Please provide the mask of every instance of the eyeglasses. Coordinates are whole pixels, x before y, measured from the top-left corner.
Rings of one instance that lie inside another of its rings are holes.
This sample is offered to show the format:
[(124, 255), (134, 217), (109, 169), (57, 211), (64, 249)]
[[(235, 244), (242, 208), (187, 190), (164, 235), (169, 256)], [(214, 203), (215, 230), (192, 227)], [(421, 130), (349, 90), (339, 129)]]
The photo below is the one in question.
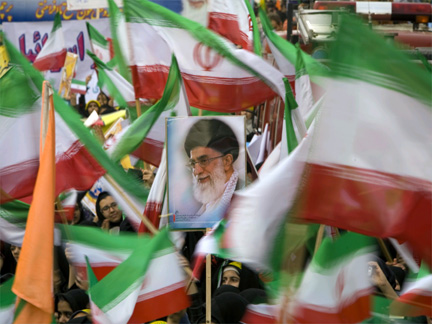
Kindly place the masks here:
[(187, 167), (191, 169), (194, 169), (196, 164), (200, 164), (198, 165), (202, 168), (206, 168), (209, 164), (212, 161), (218, 158), (224, 157), (226, 155), (222, 155), (220, 156), (219, 156), (211, 158), (207, 158), (199, 159), (198, 161), (192, 160), (190, 160), (188, 164), (186, 164)]
[(111, 208), (115, 209), (118, 205), (116, 202), (112, 202), (114, 203), (111, 203), (111, 205), (107, 205), (102, 208), (101, 209), (102, 212), (105, 212), (111, 209)]

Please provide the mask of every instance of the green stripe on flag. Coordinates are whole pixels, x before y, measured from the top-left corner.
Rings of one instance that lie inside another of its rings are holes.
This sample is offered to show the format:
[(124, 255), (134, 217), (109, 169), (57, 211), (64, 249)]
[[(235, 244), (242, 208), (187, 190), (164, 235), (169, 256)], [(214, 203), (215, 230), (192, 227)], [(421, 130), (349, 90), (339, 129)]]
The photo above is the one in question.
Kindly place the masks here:
[(0, 217), (7, 221), (9, 223), (24, 229), (25, 228), (30, 205), (18, 200), (13, 200), (15, 201), (8, 202), (0, 205)]
[(122, 157), (132, 152), (139, 147), (155, 123), (163, 112), (174, 108), (179, 100), (181, 88), (181, 76), (175, 56), (173, 54), (171, 62), (171, 65), (163, 95), (161, 99), (156, 104), (152, 106), (141, 116), (135, 121), (133, 123), (123, 135), (110, 156), (116, 162), (120, 161)]
[[(155, 256), (155, 253), (167, 246), (167, 242), (171, 244), (168, 234), (168, 230), (164, 229), (151, 239), (150, 244), (138, 244), (130, 257), (123, 262), (95, 285), (90, 290), (92, 300), (103, 312), (107, 312), (123, 300), (134, 290), (138, 289), (142, 284), (142, 279), (150, 263)], [(171, 246), (171, 252), (174, 252), (174, 248)]]
[(249, 13), (252, 24), (253, 40), (253, 45), (254, 53), (257, 55), (262, 56), (262, 51), (260, 37), (260, 32), (258, 26), (256, 17), (253, 9), (251, 4), (249, 0), (244, 0), (245, 3)]
[(14, 304), (15, 304), (16, 299), (16, 295), (12, 292), (12, 284), (13, 286), (14, 277), (12, 277), (6, 281), (2, 284), (0, 286), (0, 310), (9, 307)]
[[(383, 36), (377, 34), (364, 25), (361, 20), (350, 15), (343, 15), (341, 19), (341, 24), (337, 36), (338, 41), (333, 43), (330, 51), (331, 71), (335, 76), (360, 80), (402, 93), (420, 100), (426, 104), (432, 109), (431, 101), (432, 99), (432, 78), (430, 73), (426, 71), (410, 60), (408, 56), (402, 52), (397, 50), (394, 45), (384, 40)], [(365, 53), (365, 55), (360, 56), (356, 53)], [(376, 60), (377, 57), (386, 59)], [(361, 39), (357, 35), (362, 35)]]
[[(273, 28), (267, 16), (261, 7), (259, 10), (259, 15), (263, 30), (265, 34), (274, 45), (289, 62), (295, 66), (297, 61), (297, 51), (295, 46), (275, 33), (273, 32)], [(312, 77), (315, 76), (325, 76), (328, 69), (309, 55), (301, 51), (302, 56), (307, 73)]]
[(61, 20), (60, 12), (57, 12), (54, 18), (53, 29), (52, 27), (51, 33), (53, 33), (57, 30), (62, 27)]
[(91, 41), (100, 46), (108, 49), (109, 45), (109, 43), (101, 33), (88, 22), (86, 22), (87, 30)]
[(283, 78), (286, 90), (285, 109), (286, 134), (287, 138), (288, 152), (291, 153), (298, 145), (297, 138), (294, 129), (292, 118), (292, 110), (297, 109), (298, 105), (294, 98), (291, 87), (287, 78)]
[(312, 261), (312, 265), (318, 266), (323, 269), (330, 269), (335, 266), (336, 266), (359, 251), (365, 249), (370, 252), (372, 252), (376, 242), (374, 238), (351, 232), (342, 235), (334, 241), (329, 237), (325, 238), (322, 243)]

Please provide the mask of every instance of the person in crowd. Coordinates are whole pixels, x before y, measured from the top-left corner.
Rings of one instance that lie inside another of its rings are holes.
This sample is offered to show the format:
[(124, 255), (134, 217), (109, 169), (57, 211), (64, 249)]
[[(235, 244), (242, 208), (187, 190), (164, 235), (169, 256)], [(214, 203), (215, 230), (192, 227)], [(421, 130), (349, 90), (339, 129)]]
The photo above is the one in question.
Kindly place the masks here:
[(100, 104), (100, 113), (98, 114), (104, 114), (111, 113), (116, 111), (114, 107), (113, 106), (112, 100), (102, 91), (98, 94), (97, 99), (97, 100)]
[(60, 293), (56, 294), (55, 299), (55, 312), (57, 323), (67, 323), (75, 312), (80, 310), (89, 309), (89, 298), (87, 294), (84, 290), (80, 289), (72, 289), (65, 293)]
[(98, 197), (95, 206), (98, 219), (97, 225), (103, 229), (113, 231), (124, 231), (135, 232), (132, 226), (129, 222), (124, 216), (122, 212), (119, 208), (118, 204), (113, 197), (107, 192), (101, 192)]
[(101, 107), (100, 103), (96, 100), (91, 100), (86, 104), (85, 109), (86, 115), (87, 117), (90, 116), (93, 111), (96, 111), (96, 113), (100, 114), (100, 107)]
[(225, 260), (221, 265), (217, 272), (217, 283), (216, 287), (220, 287), (223, 285), (230, 285), (239, 289), (240, 292), (247, 289), (252, 288), (262, 289), (263, 287), (258, 275), (242, 263), (234, 261)]
[(188, 166), (192, 172), (194, 198), (203, 205), (196, 214), (199, 215), (208, 214), (220, 204), (228, 204), (237, 185), (238, 181), (238, 173), (234, 168), (233, 164), (236, 160), (239, 154), (239, 143), (232, 129), (225, 123), (217, 119), (201, 119), (191, 127), (186, 137), (184, 144), (184, 148), (189, 159)]

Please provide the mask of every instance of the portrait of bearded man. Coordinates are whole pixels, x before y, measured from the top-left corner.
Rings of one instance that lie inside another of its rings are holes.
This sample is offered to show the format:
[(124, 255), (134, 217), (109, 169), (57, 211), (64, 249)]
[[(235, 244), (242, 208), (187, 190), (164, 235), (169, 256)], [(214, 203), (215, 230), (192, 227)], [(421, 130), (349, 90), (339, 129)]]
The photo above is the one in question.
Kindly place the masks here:
[[(191, 186), (188, 190), (194, 201), (200, 206), (185, 217), (193, 223), (192, 228), (203, 228), (203, 223), (208, 222), (213, 225), (222, 218), (231, 201), (233, 192), (244, 185), (244, 175), (239, 173), (239, 167), (245, 166), (244, 145), (244, 117), (224, 117), (237, 119), (239, 128), (242, 132), (236, 131), (243, 135), (239, 140), (232, 128), (221, 118), (200, 118), (187, 130), (183, 145), (184, 153), (187, 157), (186, 168)], [(181, 216), (178, 210), (174, 210), (177, 222)]]

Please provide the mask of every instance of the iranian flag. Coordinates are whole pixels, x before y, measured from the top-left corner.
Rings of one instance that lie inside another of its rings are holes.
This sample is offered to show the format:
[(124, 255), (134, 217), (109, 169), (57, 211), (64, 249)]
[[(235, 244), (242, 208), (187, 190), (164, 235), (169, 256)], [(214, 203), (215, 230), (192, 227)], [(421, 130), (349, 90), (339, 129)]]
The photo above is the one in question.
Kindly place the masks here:
[(255, 305), (250, 303), (247, 307), (246, 311), (241, 320), (241, 323), (248, 324), (260, 324), (264, 323), (269, 324), (277, 324), (280, 312), (280, 306), (278, 305), (259, 304)]
[[(139, 236), (122, 234), (113, 236), (94, 228), (74, 226), (61, 226), (63, 237), (71, 250), (72, 258), (71, 262), (79, 272), (84, 274), (86, 270), (86, 257), (99, 283), (90, 288), (90, 298), (100, 311), (94, 310), (93, 316), (97, 318), (100, 323), (138, 323), (147, 322), (176, 312), (188, 307), (189, 303), (185, 290), (185, 275), (178, 262), (176, 252), (169, 238), (169, 232), (165, 229), (152, 238), (146, 235)], [(103, 320), (108, 318), (109, 322)]]
[(87, 30), (89, 37), (91, 47), (91, 51), (104, 63), (108, 63), (113, 57), (113, 52), (111, 44), (110, 39), (106, 39), (97, 29), (93, 27), (90, 23), (86, 22)]
[[(41, 107), (40, 103), (42, 83), (43, 79), (40, 73), (32, 68), (28, 61), (5, 39), (6, 44), (12, 67), (0, 80), (1, 87), (6, 95), (0, 96), (0, 122), (2, 126), (2, 135), (0, 139), (0, 147), (2, 152), (7, 152), (0, 162), (0, 177), (2, 181), (2, 191), (1, 199), (2, 203), (18, 198), (28, 203), (31, 198), (39, 164), (39, 138)], [(141, 202), (145, 203), (148, 192), (135, 178), (125, 173), (123, 169), (111, 161), (99, 143), (84, 126), (77, 113), (54, 93), (54, 102), (56, 121), (56, 196), (69, 189), (84, 190), (91, 188), (94, 182), (107, 172), (121, 188)], [(18, 92), (27, 94), (19, 98), (13, 94)]]
[(305, 162), (304, 177), (294, 205), (289, 214), (296, 220), (325, 224), (368, 235), (385, 238), (392, 237), (401, 242), (408, 242), (414, 252), (421, 256), (427, 264), (431, 265), (432, 231), (432, 152), (430, 148), (432, 117), (431, 101), (432, 95), (432, 80), (429, 73), (411, 61), (383, 38), (367, 28), (359, 20), (344, 17), (330, 55), (332, 75), (326, 82), (326, 93), (317, 117), (315, 130), (312, 136), (312, 145)]
[(87, 50), (87, 54), (91, 57), (96, 65), (97, 69), (98, 79), (98, 86), (111, 96), (121, 107), (125, 107), (130, 106), (135, 104), (135, 95), (133, 86), (119, 73), (104, 63), (94, 54), (88, 51)]
[(11, 278), (4, 282), (0, 286), (0, 318), (3, 324), (11, 324), (13, 323), (15, 308), (16, 296), (11, 290), (14, 279), (12, 276)]
[(405, 280), (402, 291), (398, 299), (397, 299), (391, 304), (390, 313), (397, 316), (411, 316), (409, 317), (423, 316), (432, 317), (432, 274), (424, 262), (422, 264), (416, 278), (409, 278)]
[(371, 259), (375, 244), (374, 239), (355, 233), (346, 233), (335, 241), (328, 237), (322, 243), (303, 276), (302, 281), (290, 304), (290, 314), (296, 323), (357, 323), (370, 317), (370, 296), (373, 291), (367, 272), (368, 263)]
[(71, 92), (85, 95), (87, 92), (87, 86), (85, 81), (81, 81), (76, 79), (72, 79), (71, 84)]
[(41, 50), (36, 57), (34, 63), (33, 61), (33, 66), (40, 71), (55, 70), (61, 69), (64, 65), (66, 57), (66, 51), (67, 53), (61, 22), (60, 14), (59, 12), (55, 15), (53, 27), (49, 36), (46, 42), (43, 46)]
[(165, 140), (165, 118), (172, 116), (186, 116), (190, 115), (190, 109), (184, 89), (182, 80), (176, 59), (174, 57), (163, 95), (160, 101), (151, 107), (131, 125), (115, 140), (116, 142), (107, 150), (114, 161), (118, 161), (125, 155), (130, 153), (154, 165), (159, 165), (163, 147)]
[(252, 106), (278, 95), (285, 101), (285, 89), (281, 73), (260, 57), (246, 50), (236, 48), (235, 45), (199, 24), (174, 13), (154, 3), (144, 0), (133, 0), (125, 2), (124, 11), (131, 39), (133, 61), (131, 65), (136, 97), (160, 99), (171, 63), (171, 53), (175, 54), (183, 77), (188, 98), (191, 105), (203, 109), (224, 112), (235, 112)]
[(208, 6), (208, 25), (207, 27), (220, 35), (228, 39), (236, 45), (244, 49), (253, 51), (253, 37), (251, 20), (245, 0), (212, 0)]

